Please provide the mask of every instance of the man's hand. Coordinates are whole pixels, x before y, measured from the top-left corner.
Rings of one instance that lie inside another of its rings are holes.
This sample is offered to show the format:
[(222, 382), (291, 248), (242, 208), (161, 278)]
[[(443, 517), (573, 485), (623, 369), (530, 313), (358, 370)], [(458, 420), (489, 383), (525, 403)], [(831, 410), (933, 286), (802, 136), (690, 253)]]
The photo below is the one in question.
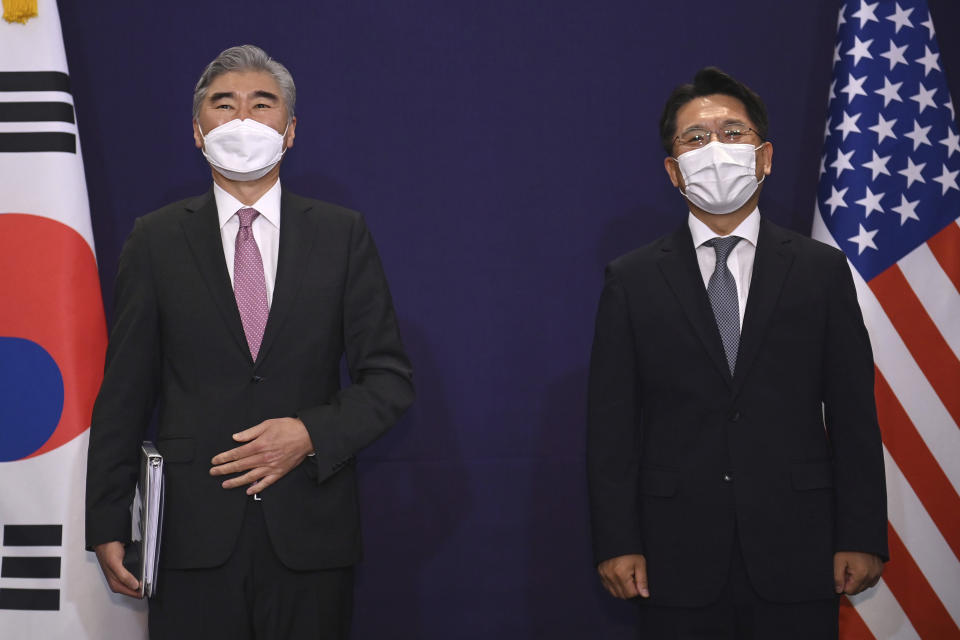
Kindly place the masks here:
[(646, 564), (644, 555), (625, 555), (612, 558), (601, 562), (597, 568), (604, 586), (615, 598), (627, 599), (639, 596), (647, 599), (650, 595), (647, 583)]
[(313, 446), (306, 428), (301, 420), (294, 418), (269, 419), (232, 436), (234, 440), (245, 444), (216, 455), (212, 460), (210, 474), (215, 476), (246, 472), (239, 476), (223, 481), (222, 486), (225, 490), (248, 485), (246, 493), (250, 495), (260, 492), (277, 481), (302, 462), (307, 455), (313, 452)]
[(877, 584), (883, 569), (883, 560), (878, 556), (870, 553), (845, 551), (834, 553), (834, 574), (835, 590), (837, 594), (855, 595)]
[(139, 581), (123, 566), (124, 544), (118, 541), (113, 541), (96, 545), (94, 549), (102, 571), (111, 590), (116, 593), (139, 599), (142, 597), (139, 592)]

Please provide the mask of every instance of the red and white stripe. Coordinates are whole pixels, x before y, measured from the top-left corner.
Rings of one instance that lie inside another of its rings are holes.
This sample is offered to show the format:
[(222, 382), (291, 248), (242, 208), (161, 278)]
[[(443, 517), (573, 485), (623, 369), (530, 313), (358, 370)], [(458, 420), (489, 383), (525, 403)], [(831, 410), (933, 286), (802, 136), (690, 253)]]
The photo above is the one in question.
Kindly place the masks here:
[[(960, 639), (960, 218), (867, 283), (851, 265), (864, 320), (870, 335), (875, 358), (877, 407), (884, 445), (889, 514), (888, 528), (891, 558), (877, 587), (850, 599), (853, 605), (841, 608), (841, 639), (846, 640), (939, 640)], [(837, 246), (818, 211), (814, 213), (813, 238)]]

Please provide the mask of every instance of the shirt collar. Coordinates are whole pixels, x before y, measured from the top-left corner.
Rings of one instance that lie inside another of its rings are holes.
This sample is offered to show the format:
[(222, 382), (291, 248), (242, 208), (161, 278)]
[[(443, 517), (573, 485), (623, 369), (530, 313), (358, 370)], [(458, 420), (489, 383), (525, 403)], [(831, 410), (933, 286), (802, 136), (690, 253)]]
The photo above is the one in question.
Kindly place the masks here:
[[(278, 179), (274, 185), (255, 202), (250, 207), (256, 209), (262, 217), (266, 219), (278, 229), (280, 225), (280, 213), (281, 191), (280, 183)], [(247, 206), (242, 203), (214, 182), (213, 189), (218, 212), (219, 225), (222, 230), (229, 219), (235, 215), (238, 210)]]
[[(736, 235), (749, 242), (755, 247), (757, 246), (760, 222), (760, 216), (759, 209), (755, 208), (729, 235)], [(688, 223), (695, 247), (699, 247), (705, 242), (719, 236), (719, 235), (692, 214), (692, 213), (688, 213)]]

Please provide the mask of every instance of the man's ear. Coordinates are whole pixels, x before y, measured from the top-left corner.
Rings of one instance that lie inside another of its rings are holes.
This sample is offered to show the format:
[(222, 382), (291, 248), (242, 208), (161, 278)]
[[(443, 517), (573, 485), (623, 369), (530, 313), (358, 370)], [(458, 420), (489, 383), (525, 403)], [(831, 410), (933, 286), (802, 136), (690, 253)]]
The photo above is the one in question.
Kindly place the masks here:
[(758, 168), (760, 168), (765, 176), (771, 175), (772, 165), (773, 146), (771, 142), (767, 141), (766, 140), (759, 150), (761, 155), (760, 162), (758, 162)]
[(196, 148), (201, 149), (203, 148), (203, 139), (201, 135), (200, 128), (197, 120), (195, 118), (192, 123), (193, 125), (193, 134)]
[(681, 174), (677, 160), (671, 156), (667, 156), (664, 160), (664, 167), (674, 187), (682, 188), (683, 183), (682, 174)]
[(294, 142), (295, 136), (295, 132), (297, 121), (296, 117), (293, 117), (289, 122), (284, 140), (284, 150), (292, 148)]

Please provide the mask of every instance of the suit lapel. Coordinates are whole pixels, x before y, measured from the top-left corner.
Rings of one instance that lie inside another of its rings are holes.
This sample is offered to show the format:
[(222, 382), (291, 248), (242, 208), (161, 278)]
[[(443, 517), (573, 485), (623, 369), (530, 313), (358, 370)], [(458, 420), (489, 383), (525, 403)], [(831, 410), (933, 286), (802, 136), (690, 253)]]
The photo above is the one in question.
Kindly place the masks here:
[(661, 248), (661, 256), (658, 262), (661, 271), (678, 300), (692, 326), (699, 337), (713, 362), (729, 384), (731, 379), (720, 336), (699, 268), (689, 228), (685, 222), (676, 232), (666, 238)]
[(785, 279), (794, 257), (790, 247), (790, 238), (777, 227), (761, 219), (752, 277), (741, 337), (734, 379), (734, 393), (738, 392), (758, 353), (771, 318), (779, 299)]
[(312, 249), (316, 233), (316, 222), (305, 213), (312, 207), (310, 202), (283, 190), (281, 197), (281, 217), (278, 262), (274, 293), (262, 344), (257, 359), (257, 363), (262, 362), (278, 336), (298, 294), (302, 281), (307, 259)]
[(192, 213), (182, 220), (181, 225), (202, 277), (216, 306), (235, 341), (249, 355), (249, 351), (225, 261), (215, 198), (212, 191), (186, 204), (186, 209)]

